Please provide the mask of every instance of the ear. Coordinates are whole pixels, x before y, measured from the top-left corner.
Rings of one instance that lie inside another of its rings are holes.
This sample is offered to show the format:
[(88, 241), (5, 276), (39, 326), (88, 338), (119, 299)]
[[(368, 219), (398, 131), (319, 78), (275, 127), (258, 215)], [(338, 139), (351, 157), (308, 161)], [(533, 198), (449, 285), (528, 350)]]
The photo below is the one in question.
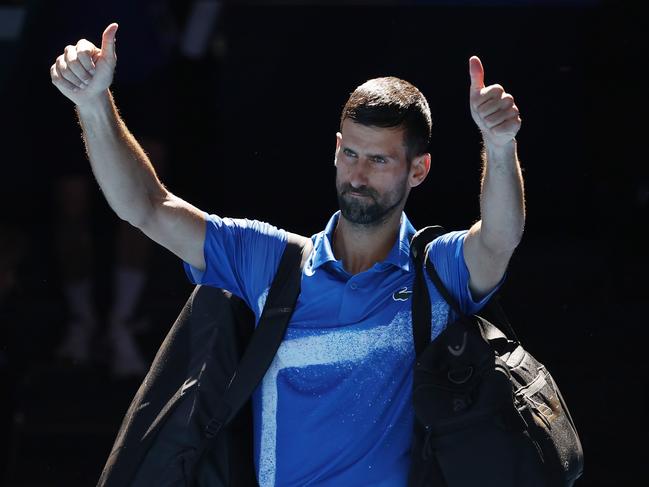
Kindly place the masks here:
[(342, 135), (339, 131), (336, 134), (336, 146), (334, 160), (334, 165), (337, 165), (337, 160), (340, 148), (341, 148), (342, 142)]
[(426, 153), (421, 155), (414, 158), (411, 165), (409, 175), (409, 183), (411, 187), (415, 187), (419, 185), (424, 181), (428, 174), (430, 169), (431, 163), (431, 157), (430, 153)]

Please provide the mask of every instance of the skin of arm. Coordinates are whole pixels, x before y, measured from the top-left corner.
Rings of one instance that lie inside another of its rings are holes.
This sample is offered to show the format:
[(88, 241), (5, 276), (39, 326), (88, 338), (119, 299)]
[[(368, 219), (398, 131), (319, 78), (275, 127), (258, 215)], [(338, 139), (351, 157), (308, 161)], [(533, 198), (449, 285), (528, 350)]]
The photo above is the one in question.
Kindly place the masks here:
[(203, 270), (205, 266), (203, 247), (205, 236), (205, 219), (201, 211), (169, 192), (159, 180), (152, 165), (144, 151), (129, 131), (120, 116), (109, 89), (116, 64), (115, 39), (117, 24), (110, 24), (103, 33), (101, 50), (82, 38), (75, 46), (68, 46), (50, 70), (53, 84), (66, 96), (74, 102), (83, 132), (83, 137), (92, 170), (109, 204), (119, 217), (138, 228), (149, 237), (198, 269)]
[(515, 138), (521, 124), (519, 112), (512, 97), (499, 85), (484, 86), (484, 71), (480, 60), (475, 56), (470, 59), (471, 86), (470, 91), (470, 105), (472, 116), (482, 133), (484, 145), (483, 158), (483, 170), (480, 199), (481, 219), (470, 228), (464, 244), (464, 255), (470, 275), (469, 286), (475, 299), (479, 299), (489, 293), (503, 277), (512, 254), (522, 238), (525, 220), (524, 185), (519, 161), (517, 155), (517, 144)]

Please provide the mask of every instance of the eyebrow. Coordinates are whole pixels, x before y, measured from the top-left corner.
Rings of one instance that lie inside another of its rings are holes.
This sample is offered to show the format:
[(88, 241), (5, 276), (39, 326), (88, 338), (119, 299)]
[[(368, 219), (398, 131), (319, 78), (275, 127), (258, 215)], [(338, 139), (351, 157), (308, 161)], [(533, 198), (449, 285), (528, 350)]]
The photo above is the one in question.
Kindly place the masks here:
[[(387, 154), (375, 153), (377, 154), (367, 154), (367, 157), (372, 158), (395, 159), (396, 158)], [(346, 146), (343, 146), (343, 151), (349, 151), (357, 155), (359, 154), (354, 150)]]

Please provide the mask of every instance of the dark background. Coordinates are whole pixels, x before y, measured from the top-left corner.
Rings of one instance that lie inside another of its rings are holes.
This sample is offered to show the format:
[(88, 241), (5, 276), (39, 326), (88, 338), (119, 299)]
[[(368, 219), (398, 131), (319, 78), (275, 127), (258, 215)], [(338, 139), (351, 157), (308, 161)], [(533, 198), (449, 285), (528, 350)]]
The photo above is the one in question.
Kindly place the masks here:
[[(26, 14), (18, 36), (0, 38), (2, 125), (0, 232), (14, 236), (13, 281), (0, 300), (0, 454), (0, 477), (8, 486), (95, 485), (126, 407), (141, 380), (113, 380), (101, 366), (78, 368), (56, 362), (52, 357), (65, 315), (52, 245), (54, 202), (51, 188), (63, 165), (76, 164), (90, 177), (72, 105), (50, 83), (48, 69), (65, 46), (85, 37), (99, 45), (102, 29), (111, 21), (119, 22), (114, 96), (135, 136), (156, 134), (165, 142), (169, 156), (162, 180), (175, 193), (204, 210), (226, 216), (256, 218), (307, 236), (320, 231), (335, 208), (333, 153), (340, 110), (351, 90), (369, 78), (391, 74), (411, 81), (428, 97), (433, 117), (432, 170), (426, 182), (412, 193), (405, 211), (416, 227), (439, 223), (451, 230), (466, 228), (479, 218), (480, 137), (468, 110), (468, 57), (479, 54), (485, 67), (485, 83), (501, 83), (515, 98), (524, 122), (517, 138), (526, 183), (527, 223), (525, 235), (512, 261), (501, 299), (524, 345), (553, 372), (577, 425), (585, 451), (585, 473), (578, 486), (647, 486), (649, 386), (645, 346), (646, 332), (649, 171), (645, 153), (647, 106), (647, 22), (638, 2), (423, 2), (277, 2), (273, 4), (223, 3), (206, 48), (195, 57), (182, 50), (182, 39), (192, 2), (31, 2), (3, 2), (2, 9), (22, 9)], [(139, 338), (149, 360), (192, 289), (176, 256), (156, 247), (141, 308), (156, 318), (154, 328)], [(93, 231), (97, 244), (97, 302), (105, 308), (111, 291), (105, 283), (114, 259), (111, 242), (117, 220), (93, 183)], [(160, 41), (154, 44), (145, 23), (152, 23)]]

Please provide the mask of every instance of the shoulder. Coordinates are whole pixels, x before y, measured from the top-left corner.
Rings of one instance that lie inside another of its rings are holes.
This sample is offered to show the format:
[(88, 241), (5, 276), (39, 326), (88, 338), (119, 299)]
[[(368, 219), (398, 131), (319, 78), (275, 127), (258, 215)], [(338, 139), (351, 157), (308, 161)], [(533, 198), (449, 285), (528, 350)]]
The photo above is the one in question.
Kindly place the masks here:
[(275, 226), (269, 223), (257, 220), (244, 218), (235, 218), (223, 217), (213, 214), (206, 214), (205, 217), (208, 227), (217, 230), (225, 230), (255, 234), (264, 235), (272, 237), (286, 238), (286, 231)]
[(446, 257), (463, 258), (462, 251), (464, 243), (468, 230), (464, 230), (452, 231), (444, 233), (431, 241), (427, 246), (429, 259), (432, 260), (445, 256)]
[(249, 248), (275, 247), (283, 250), (287, 240), (288, 232), (269, 223), (256, 220), (237, 218), (223, 218), (213, 214), (209, 215), (206, 214), (206, 222), (207, 230), (206, 247), (208, 248), (213, 244), (217, 249), (223, 247), (230, 250)]

